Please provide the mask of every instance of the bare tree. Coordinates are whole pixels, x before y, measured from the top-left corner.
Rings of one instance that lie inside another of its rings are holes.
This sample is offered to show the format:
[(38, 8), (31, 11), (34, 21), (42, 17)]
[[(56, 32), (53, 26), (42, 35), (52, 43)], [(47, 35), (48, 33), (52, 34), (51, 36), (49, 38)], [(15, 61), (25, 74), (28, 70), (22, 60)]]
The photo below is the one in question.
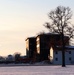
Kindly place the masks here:
[(50, 17), (51, 23), (47, 22), (47, 24), (46, 22), (44, 26), (48, 29), (49, 29), (49, 32), (53, 33), (57, 33), (61, 34), (62, 46), (62, 67), (65, 67), (65, 51), (64, 53), (65, 49), (65, 45), (64, 36), (68, 36), (69, 38), (69, 40), (74, 37), (74, 25), (71, 24), (70, 20), (72, 16), (72, 12), (70, 8), (68, 7), (60, 6), (59, 5), (56, 9), (51, 11), (48, 15), (49, 19)]

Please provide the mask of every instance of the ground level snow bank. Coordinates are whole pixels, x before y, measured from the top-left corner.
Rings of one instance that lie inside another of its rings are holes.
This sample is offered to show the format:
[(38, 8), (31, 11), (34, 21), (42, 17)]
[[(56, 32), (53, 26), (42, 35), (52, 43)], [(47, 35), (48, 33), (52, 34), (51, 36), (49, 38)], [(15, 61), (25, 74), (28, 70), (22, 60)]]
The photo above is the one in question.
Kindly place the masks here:
[(14, 66), (8, 67), (0, 67), (0, 75), (74, 75), (74, 65), (66, 65), (66, 67), (61, 67), (61, 65), (57, 66), (18, 66), (12, 67)]

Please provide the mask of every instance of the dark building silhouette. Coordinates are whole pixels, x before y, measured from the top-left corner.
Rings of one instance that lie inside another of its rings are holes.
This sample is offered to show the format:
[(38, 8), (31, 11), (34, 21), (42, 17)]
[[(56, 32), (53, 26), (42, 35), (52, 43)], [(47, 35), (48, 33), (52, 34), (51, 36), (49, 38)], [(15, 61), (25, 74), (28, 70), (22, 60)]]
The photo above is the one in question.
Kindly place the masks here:
[(34, 37), (30, 37), (26, 39), (26, 54), (28, 58), (33, 58), (34, 56), (34, 54), (36, 50), (36, 38)]
[[(61, 35), (59, 34), (53, 34), (49, 33), (47, 34), (41, 34), (36, 37), (36, 45), (37, 55), (39, 56), (37, 56), (41, 62), (43, 60), (48, 60), (50, 55), (49, 56), (50, 52), (49, 54), (50, 50), (50, 49), (52, 46), (55, 50), (56, 46), (62, 46)], [(68, 42), (64, 44), (69, 45), (69, 43), (68, 38), (69, 40), (69, 38), (65, 36), (64, 39), (66, 41), (68, 41)]]
[[(61, 34), (60, 36), (60, 34), (56, 34), (48, 33), (47, 34), (43, 33), (44, 34), (40, 34), (35, 37), (30, 37), (26, 39), (26, 53), (28, 58), (32, 58), (33, 60), (38, 61), (49, 60), (49, 55), (50, 57), (49, 53), (50, 55), (50, 48), (53, 47), (54, 51), (57, 47), (58, 46), (62, 46)], [(68, 41), (69, 39), (66, 35), (64, 38), (65, 42), (68, 42), (66, 43), (65, 43), (67, 47), (69, 45), (69, 41)]]

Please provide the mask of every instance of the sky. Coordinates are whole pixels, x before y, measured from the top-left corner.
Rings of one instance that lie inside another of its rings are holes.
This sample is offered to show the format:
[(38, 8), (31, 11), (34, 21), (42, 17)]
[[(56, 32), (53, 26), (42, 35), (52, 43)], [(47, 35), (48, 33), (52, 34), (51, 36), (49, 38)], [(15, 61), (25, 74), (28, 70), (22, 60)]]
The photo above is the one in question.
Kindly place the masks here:
[[(74, 15), (74, 1), (74, 0), (0, 0), (0, 56), (6, 56), (10, 54), (12, 54), (12, 56), (15, 52), (19, 52), (22, 54), (20, 55), (25, 55), (26, 53), (26, 44), (25, 39), (28, 37), (35, 36), (40, 32), (44, 31), (47, 32), (47, 29), (42, 25), (46, 22), (49, 21), (48, 15), (47, 15), (51, 10), (56, 8), (56, 7), (60, 5), (63, 6), (67, 7), (68, 6), (70, 7)], [(73, 21), (74, 16), (72, 18), (72, 23)]]

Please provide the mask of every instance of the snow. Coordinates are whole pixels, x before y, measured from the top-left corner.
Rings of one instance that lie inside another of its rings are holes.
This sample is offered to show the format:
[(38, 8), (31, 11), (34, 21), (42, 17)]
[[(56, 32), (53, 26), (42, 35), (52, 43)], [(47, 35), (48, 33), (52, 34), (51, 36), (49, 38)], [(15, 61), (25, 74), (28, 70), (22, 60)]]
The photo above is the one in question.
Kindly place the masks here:
[(54, 66), (56, 65), (52, 66), (13, 66), (15, 67), (11, 66), (8, 66), (4, 67), (6, 66), (0, 67), (0, 75), (74, 75), (74, 65), (66, 65), (66, 67), (61, 67), (61, 65), (57, 66), (59, 65)]

